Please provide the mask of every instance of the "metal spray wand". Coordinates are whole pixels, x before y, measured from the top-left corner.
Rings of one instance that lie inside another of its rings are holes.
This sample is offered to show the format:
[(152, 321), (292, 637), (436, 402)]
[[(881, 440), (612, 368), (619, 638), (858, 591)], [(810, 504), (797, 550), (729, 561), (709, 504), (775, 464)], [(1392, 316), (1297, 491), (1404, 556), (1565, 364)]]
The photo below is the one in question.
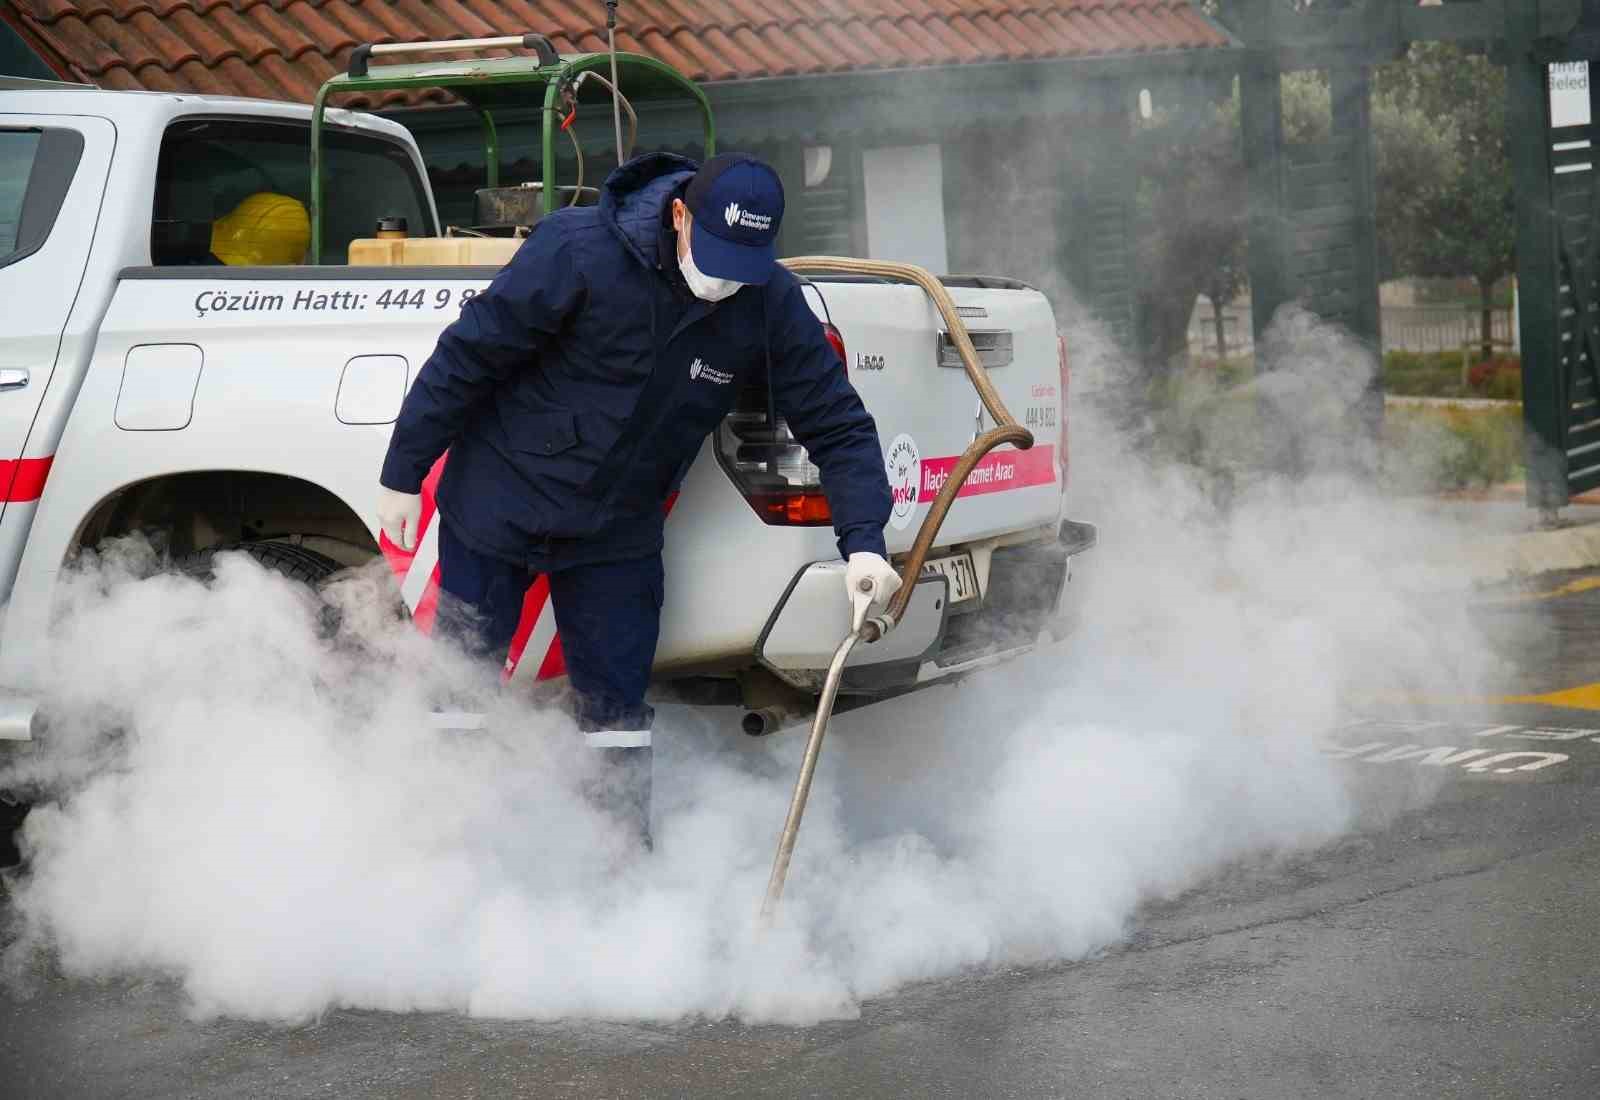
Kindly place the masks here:
[(613, 100), (614, 124), (618, 165), (622, 165), (624, 158), (624, 150), (620, 117), (620, 88), (616, 57), (615, 32), (618, 0), (606, 0), (607, 18), (607, 32)]

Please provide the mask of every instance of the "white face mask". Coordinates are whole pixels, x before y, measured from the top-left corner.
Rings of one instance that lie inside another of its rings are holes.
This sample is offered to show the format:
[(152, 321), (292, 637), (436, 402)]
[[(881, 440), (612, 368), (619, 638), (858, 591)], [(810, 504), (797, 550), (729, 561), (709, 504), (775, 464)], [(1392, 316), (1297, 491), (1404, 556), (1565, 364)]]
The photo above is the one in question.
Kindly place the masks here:
[[(693, 263), (692, 246), (687, 247), (679, 261), (682, 274), (690, 290), (697, 298), (709, 302), (718, 302), (731, 296), (746, 284), (731, 280), (715, 278), (706, 275)], [(685, 215), (684, 227), (687, 231), (691, 220)]]

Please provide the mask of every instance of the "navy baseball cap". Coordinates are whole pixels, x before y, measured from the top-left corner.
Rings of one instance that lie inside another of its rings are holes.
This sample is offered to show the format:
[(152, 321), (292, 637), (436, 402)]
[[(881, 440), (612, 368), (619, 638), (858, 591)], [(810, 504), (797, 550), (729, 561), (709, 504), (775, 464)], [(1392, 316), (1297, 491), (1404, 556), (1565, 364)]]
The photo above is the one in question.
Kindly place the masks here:
[(771, 278), (776, 264), (775, 245), (784, 209), (784, 193), (780, 179), (772, 168), (748, 154), (733, 153), (717, 155), (704, 163), (689, 184), (684, 198), (694, 223), (690, 243), (695, 265), (707, 276), (749, 284), (764, 284)]

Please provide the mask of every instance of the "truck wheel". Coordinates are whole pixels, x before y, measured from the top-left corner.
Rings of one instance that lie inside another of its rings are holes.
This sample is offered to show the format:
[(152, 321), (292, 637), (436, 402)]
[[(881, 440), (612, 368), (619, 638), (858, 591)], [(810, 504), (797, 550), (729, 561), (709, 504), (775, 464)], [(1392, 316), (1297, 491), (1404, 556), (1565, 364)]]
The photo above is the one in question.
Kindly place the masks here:
[[(287, 542), (260, 541), (225, 544), (175, 558), (172, 564), (175, 570), (205, 581), (213, 579), (215, 555), (219, 553), (233, 551), (246, 553), (263, 567), (314, 588), (341, 568), (338, 562), (320, 553)], [(22, 858), (15, 837), (30, 806), (0, 790), (0, 869), (16, 867)], [(329, 636), (338, 629), (338, 616), (335, 607), (325, 605), (322, 610), (322, 630)]]
[[(265, 569), (278, 573), (292, 581), (299, 582), (315, 592), (322, 583), (342, 568), (341, 564), (325, 555), (291, 543), (265, 540), (222, 544), (173, 559), (173, 569), (208, 583), (214, 579), (214, 564), (217, 553), (240, 552), (247, 554)], [(323, 598), (319, 612), (318, 636), (326, 641), (338, 634), (342, 623), (341, 610)]]
[(213, 578), (215, 555), (225, 552), (244, 552), (264, 568), (314, 587), (340, 569), (339, 563), (320, 553), (286, 542), (269, 541), (222, 544), (173, 559), (175, 570), (207, 581)]

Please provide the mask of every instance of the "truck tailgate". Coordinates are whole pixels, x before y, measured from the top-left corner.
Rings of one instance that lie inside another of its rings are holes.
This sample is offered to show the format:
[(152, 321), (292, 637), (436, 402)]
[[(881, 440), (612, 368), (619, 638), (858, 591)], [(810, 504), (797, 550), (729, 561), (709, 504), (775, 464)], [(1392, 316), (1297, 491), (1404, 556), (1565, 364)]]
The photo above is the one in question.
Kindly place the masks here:
[[(923, 517), (960, 455), (979, 432), (994, 427), (965, 373), (936, 310), (919, 287), (828, 280), (818, 284), (846, 345), (850, 378), (876, 420), (896, 505), (886, 532), (891, 551), (907, 550)], [(995, 385), (1012, 415), (1035, 433), (1036, 445), (1026, 453), (1007, 446), (989, 454), (968, 480), (940, 533), (938, 545), (951, 545), (1055, 523), (1060, 514), (1059, 427), (1062, 415), (1056, 328), (1048, 299), (1032, 289), (984, 289), (957, 285), (950, 290)]]

